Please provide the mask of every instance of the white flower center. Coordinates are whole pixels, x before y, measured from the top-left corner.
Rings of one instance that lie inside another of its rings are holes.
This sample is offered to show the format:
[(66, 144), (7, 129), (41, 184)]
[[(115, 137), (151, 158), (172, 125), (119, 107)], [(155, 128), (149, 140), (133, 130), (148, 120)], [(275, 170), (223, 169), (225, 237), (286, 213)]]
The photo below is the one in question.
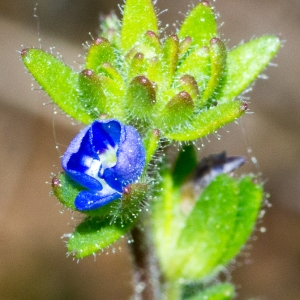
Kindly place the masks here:
[(108, 149), (104, 152), (98, 155), (102, 166), (101, 167), (101, 176), (106, 168), (110, 168), (116, 165), (117, 159), (117, 155), (116, 155), (118, 148), (118, 146), (113, 147), (109, 145), (108, 144)]
[(106, 168), (110, 168), (116, 165), (117, 161), (117, 157), (116, 153), (117, 153), (118, 146), (112, 147), (109, 145), (107, 150), (104, 152), (100, 154), (98, 154), (99, 158), (99, 160), (87, 156), (83, 158), (83, 163), (88, 169), (84, 173), (94, 178), (100, 182), (103, 188), (101, 191), (104, 194), (110, 194), (116, 192), (116, 190), (115, 190), (109, 186), (103, 178), (99, 177), (99, 175), (102, 176)]

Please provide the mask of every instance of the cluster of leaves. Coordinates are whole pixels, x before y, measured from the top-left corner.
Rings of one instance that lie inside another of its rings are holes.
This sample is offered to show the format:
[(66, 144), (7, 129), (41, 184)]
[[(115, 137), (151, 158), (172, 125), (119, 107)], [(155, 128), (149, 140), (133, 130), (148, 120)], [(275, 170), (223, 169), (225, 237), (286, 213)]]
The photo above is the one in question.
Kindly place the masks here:
[[(155, 10), (150, 0), (127, 0), (125, 5), (122, 26), (114, 13), (105, 18), (101, 26), (102, 32), (91, 44), (87, 52), (85, 64), (80, 72), (76, 72), (52, 55), (40, 49), (31, 48), (22, 50), (22, 61), (35, 79), (52, 99), (65, 113), (84, 124), (89, 124), (99, 118), (113, 118), (137, 128), (142, 136), (146, 152), (145, 174), (162, 139), (170, 141), (192, 141), (214, 132), (219, 128), (243, 115), (248, 105), (237, 98), (257, 77), (277, 52), (281, 43), (277, 37), (268, 35), (254, 39), (231, 50), (227, 50), (225, 45), (219, 37), (213, 8), (204, 0), (191, 10), (176, 34), (160, 37), (164, 33), (159, 30)], [(180, 280), (197, 281), (213, 277), (238, 253), (252, 232), (263, 197), (262, 185), (255, 183), (253, 176), (245, 176), (237, 180), (225, 174), (218, 175), (192, 202), (188, 211), (183, 208), (189, 200), (184, 193), (183, 187), (197, 165), (193, 148), (189, 146), (181, 151), (173, 169), (163, 166), (160, 171), (161, 180), (159, 190), (151, 204), (154, 242), (164, 277), (171, 282)], [(94, 211), (86, 211), (87, 217), (76, 229), (69, 239), (68, 250), (80, 258), (94, 253), (108, 246), (126, 234), (134, 225), (141, 211), (142, 201), (147, 194), (147, 184), (142, 180), (126, 189), (121, 199)], [(74, 210), (74, 198), (83, 189), (62, 172), (53, 179), (53, 191), (62, 204)], [(191, 299), (231, 299), (234, 293), (232, 286), (225, 284), (204, 291)]]

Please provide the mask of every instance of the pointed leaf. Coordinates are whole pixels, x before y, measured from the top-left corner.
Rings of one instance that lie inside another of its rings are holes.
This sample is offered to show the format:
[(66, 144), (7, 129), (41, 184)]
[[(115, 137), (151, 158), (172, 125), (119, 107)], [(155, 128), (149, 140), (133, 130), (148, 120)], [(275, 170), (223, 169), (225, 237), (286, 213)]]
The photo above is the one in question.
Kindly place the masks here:
[(172, 81), (177, 65), (178, 61), (179, 45), (179, 41), (177, 36), (175, 35), (171, 35), (165, 40), (162, 51), (162, 64), (164, 76), (165, 88), (169, 87), (171, 85)]
[(164, 133), (165, 137), (173, 140), (182, 141), (189, 141), (197, 139), (205, 136), (216, 131), (218, 129), (226, 124), (231, 122), (243, 115), (246, 109), (247, 109), (247, 105), (238, 101), (233, 101), (221, 104), (199, 113), (190, 123), (189, 125), (183, 128), (181, 127), (176, 128)]
[(189, 94), (194, 101), (196, 100), (199, 95), (199, 91), (197, 83), (194, 77), (190, 75), (186, 74), (187, 75), (184, 75), (180, 78), (179, 83), (180, 87)]
[(117, 119), (122, 122), (126, 122), (126, 116), (124, 106), (124, 98), (125, 90), (124, 85), (119, 82), (116, 80), (109, 77), (103, 76), (101, 76), (100, 79), (102, 83), (103, 89), (103, 91), (107, 99), (107, 102), (106, 111), (109, 116)]
[(94, 254), (99, 251), (106, 248), (118, 240), (126, 234), (131, 228), (134, 224), (134, 222), (125, 223), (112, 223), (111, 220), (93, 217), (88, 217), (79, 225), (71, 235), (67, 243), (68, 251), (78, 258), (82, 258)]
[(232, 233), (235, 223), (236, 212), (238, 203), (238, 184), (234, 179), (222, 174), (217, 177), (203, 192), (186, 221), (185, 226), (181, 231), (177, 244), (175, 252), (173, 252), (172, 268), (168, 272), (167, 276), (174, 279), (178, 278), (193, 279), (199, 279), (203, 277), (210, 276), (221, 268), (222, 266), (217, 265), (223, 252), (223, 248), (227, 245)]
[(52, 178), (52, 189), (54, 194), (60, 202), (62, 204), (68, 208), (75, 210), (76, 208), (74, 204), (74, 201), (79, 192), (81, 192), (84, 188), (75, 182), (69, 177), (64, 173), (59, 173), (59, 174)]
[(209, 49), (210, 55), (211, 67), (211, 71), (210, 78), (205, 89), (201, 98), (200, 105), (205, 104), (206, 101), (213, 95), (215, 90), (218, 86), (224, 74), (225, 69), (226, 65), (226, 58), (227, 54), (225, 45), (224, 44), (221, 40), (217, 38), (213, 38), (210, 42), (211, 45)]
[(93, 115), (90, 115), (88, 111), (80, 104), (78, 90), (79, 92), (78, 80), (79, 74), (74, 72), (62, 62), (50, 54), (43, 51), (43, 50), (30, 48), (32, 49), (26, 49), (22, 51), (22, 60), (24, 64), (29, 71), (42, 88), (63, 111), (75, 119), (83, 123), (88, 124), (93, 121)]
[(279, 37), (267, 35), (257, 38), (237, 47), (229, 52), (227, 56), (227, 75), (225, 78), (220, 91), (216, 98), (225, 101), (233, 99), (245, 90), (258, 76), (276, 54), (280, 47), (281, 43)]
[(133, 46), (148, 30), (152, 31), (157, 34), (158, 32), (156, 14), (151, 0), (127, 0), (124, 8), (124, 12), (122, 24), (122, 30), (121, 34), (123, 54), (124, 53), (128, 52)]
[(80, 73), (79, 80), (80, 97), (79, 98), (82, 105), (89, 113), (95, 120), (102, 114), (107, 113), (106, 108), (107, 104), (107, 100), (105, 95), (103, 91), (103, 87), (99, 77), (91, 70), (86, 69), (88, 70), (84, 70)]
[(116, 59), (113, 47), (109, 41), (104, 38), (96, 38), (93, 42), (88, 50), (88, 52), (86, 58), (86, 63), (85, 68), (93, 70), (96, 74), (100, 74), (100, 68), (103, 63), (109, 63), (112, 65), (116, 64), (115, 63), (115, 59)]
[(152, 115), (153, 107), (156, 101), (156, 93), (154, 88), (151, 82), (144, 76), (136, 76), (131, 82), (128, 88), (126, 96), (127, 106), (129, 113), (139, 118), (148, 118)]
[(240, 180), (239, 185), (239, 201), (236, 219), (236, 223), (233, 235), (230, 240), (228, 244), (224, 249), (224, 254), (222, 257), (221, 263), (224, 264), (228, 263), (240, 250), (246, 242), (253, 230), (257, 217), (263, 198), (263, 189), (261, 184), (254, 183), (255, 178), (251, 176), (246, 176)]
[(210, 77), (211, 71), (211, 63), (210, 59), (209, 48), (205, 47), (203, 48), (198, 48), (193, 51), (182, 63), (178, 68), (176, 73), (176, 77), (180, 77), (186, 75), (186, 74), (192, 76), (196, 81), (199, 87), (201, 94), (205, 88)]
[(183, 23), (178, 34), (179, 38), (183, 39), (188, 36), (193, 39), (192, 44), (198, 47), (208, 46), (209, 42), (213, 37), (217, 36), (217, 25), (215, 20), (215, 16), (213, 10), (206, 1), (198, 4), (194, 9), (193, 8), (186, 18)]
[(183, 91), (173, 97), (166, 105), (158, 116), (154, 123), (157, 128), (167, 129), (165, 130), (171, 129), (175, 126), (179, 126), (186, 123), (192, 116), (194, 109), (194, 104), (192, 98), (187, 92)]
[(135, 77), (144, 73), (146, 66), (145, 58), (143, 53), (139, 52), (137, 52), (132, 59), (128, 68), (127, 82), (128, 81), (130, 81)]

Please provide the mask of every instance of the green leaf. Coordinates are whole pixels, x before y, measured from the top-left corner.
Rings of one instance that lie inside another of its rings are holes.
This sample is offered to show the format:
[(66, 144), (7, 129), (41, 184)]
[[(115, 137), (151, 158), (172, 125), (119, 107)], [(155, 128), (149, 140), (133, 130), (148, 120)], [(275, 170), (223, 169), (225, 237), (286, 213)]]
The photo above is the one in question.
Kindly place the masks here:
[(124, 54), (130, 50), (134, 45), (148, 30), (152, 31), (157, 34), (158, 32), (157, 22), (155, 10), (151, 1), (152, 0), (127, 0), (124, 8), (124, 12), (122, 24), (121, 39), (123, 52)]
[(82, 105), (79, 100), (79, 86), (78, 82), (79, 74), (74, 72), (62, 62), (52, 55), (41, 50), (31, 48), (33, 49), (26, 49), (22, 51), (22, 60), (25, 66), (42, 88), (63, 111), (75, 119), (83, 123), (88, 124), (92, 122), (94, 118), (93, 114), (91, 115)]
[(172, 173), (173, 180), (174, 186), (176, 186), (180, 187), (183, 183), (197, 166), (197, 158), (194, 145), (192, 144), (188, 144), (183, 147), (180, 152), (175, 162), (175, 164)]
[(128, 68), (127, 82), (128, 81), (130, 81), (135, 77), (144, 73), (146, 67), (146, 63), (144, 55), (140, 52), (137, 52), (132, 59)]
[(114, 66), (116, 57), (115, 56), (113, 47), (109, 41), (103, 38), (96, 38), (91, 45), (88, 50), (88, 52), (86, 58), (86, 63), (85, 68), (93, 70), (96, 74), (100, 74), (101, 72), (101, 65), (104, 63), (109, 63)]
[(152, 83), (144, 76), (136, 76), (131, 82), (128, 88), (126, 95), (127, 107), (130, 114), (134, 116), (143, 119), (151, 118), (152, 114), (154, 105), (156, 102), (156, 92), (154, 88)]
[(164, 133), (165, 137), (173, 140), (182, 141), (189, 141), (197, 139), (205, 136), (216, 131), (218, 129), (226, 124), (231, 122), (240, 117), (245, 111), (246, 107), (239, 101), (234, 100), (229, 102), (218, 105), (202, 112), (195, 116), (191, 123), (184, 127), (173, 128), (173, 129)]
[(101, 76), (100, 79), (102, 83), (103, 89), (103, 91), (107, 99), (107, 102), (106, 111), (109, 117), (115, 118), (122, 122), (126, 122), (126, 118), (124, 104), (124, 100), (125, 90), (124, 85), (119, 82), (116, 80), (109, 77), (103, 76)]
[(176, 77), (181, 77), (186, 74), (192, 76), (196, 81), (198, 85), (200, 90), (200, 95), (206, 87), (208, 81), (210, 77), (211, 71), (211, 64), (209, 50), (206, 46), (205, 48), (198, 48), (193, 51), (182, 63), (178, 68), (176, 73)]
[(205, 103), (214, 93), (214, 92), (218, 86), (224, 74), (225, 69), (226, 65), (226, 58), (227, 54), (225, 45), (224, 44), (221, 40), (217, 38), (213, 38), (210, 42), (211, 45), (209, 49), (211, 65), (211, 72), (209, 80), (201, 98), (201, 100), (200, 105)]
[(172, 81), (177, 65), (178, 61), (179, 45), (179, 41), (177, 36), (176, 35), (172, 35), (168, 37), (167, 37), (163, 45), (162, 52), (162, 65), (164, 76), (164, 88), (168, 88), (171, 85)]
[(280, 39), (275, 36), (267, 35), (252, 40), (245, 44), (241, 45), (230, 51), (227, 56), (227, 75), (225, 78), (220, 91), (216, 98), (225, 101), (233, 99), (241, 93), (254, 81), (275, 55), (278, 51), (281, 45)]
[(194, 102), (195, 102), (197, 98), (199, 95), (199, 91), (197, 83), (194, 77), (187, 74), (185, 75), (183, 75), (179, 80), (179, 85), (181, 89), (181, 90), (185, 91), (190, 95)]
[(102, 114), (107, 113), (106, 106), (107, 108), (107, 100), (105, 95), (103, 91), (103, 87), (102, 83), (100, 79), (93, 71), (89, 70), (85, 70), (80, 73), (79, 80), (80, 97), (79, 98), (82, 105), (89, 113), (95, 120)]
[(193, 38), (192, 45), (199, 47), (207, 46), (212, 38), (217, 36), (217, 25), (215, 20), (215, 16), (213, 10), (207, 3), (208, 2), (204, 2), (198, 4), (188, 15), (184, 21), (182, 25), (178, 34), (179, 38), (183, 39), (188, 36)]
[(187, 92), (183, 91), (174, 96), (166, 105), (160, 113), (154, 122), (157, 127), (163, 129), (171, 129), (175, 126), (179, 126), (186, 123), (192, 116), (194, 109), (194, 104), (192, 98)]
[(104, 249), (112, 244), (118, 240), (126, 234), (133, 226), (135, 222), (123, 223), (116, 222), (112, 223), (110, 219), (105, 219), (93, 217), (88, 217), (79, 225), (71, 235), (67, 243), (68, 251), (78, 258), (82, 258), (95, 253), (100, 250)]
[(173, 279), (177, 279), (181, 278), (195, 280), (212, 275), (223, 266), (218, 264), (223, 253), (223, 249), (227, 245), (232, 233), (235, 223), (236, 212), (238, 203), (238, 186), (237, 182), (226, 175), (223, 174), (218, 176), (203, 192), (188, 217), (178, 239), (175, 252), (174, 250), (171, 258), (172, 264), (167, 271), (166, 277)]
[(242, 247), (246, 242), (252, 232), (255, 225), (256, 221), (261, 205), (263, 198), (263, 189), (262, 184), (258, 184), (254, 183), (255, 178), (252, 176), (246, 176), (239, 181), (239, 201), (236, 219), (236, 223), (234, 231), (232, 236), (228, 244), (224, 249), (224, 255), (223, 255), (220, 263), (225, 264), (229, 262), (234, 256), (236, 256)]
[(59, 173), (59, 174), (52, 178), (52, 189), (54, 194), (61, 203), (68, 208), (74, 210), (76, 209), (74, 203), (74, 201), (79, 192), (83, 190), (84, 189), (83, 187), (79, 185), (71, 179), (64, 173)]
[(234, 295), (234, 286), (228, 283), (223, 283), (208, 288), (202, 292), (194, 296), (187, 299), (188, 300), (229, 300), (233, 299)]

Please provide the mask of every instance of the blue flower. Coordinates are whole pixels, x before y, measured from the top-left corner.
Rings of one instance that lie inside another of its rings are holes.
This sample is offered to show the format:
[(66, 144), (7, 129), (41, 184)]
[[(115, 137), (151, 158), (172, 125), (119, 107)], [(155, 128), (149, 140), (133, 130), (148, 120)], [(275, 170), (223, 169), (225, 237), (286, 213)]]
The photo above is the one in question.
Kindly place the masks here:
[(114, 200), (121, 198), (124, 187), (138, 180), (144, 168), (145, 162), (145, 150), (141, 138), (136, 129), (131, 126), (126, 126), (114, 119), (108, 120), (98, 120), (83, 129), (79, 133), (72, 141), (66, 151), (62, 159), (62, 166), (67, 175), (76, 182), (86, 188), (79, 193), (75, 200), (75, 205), (78, 210), (87, 210), (96, 209)]

